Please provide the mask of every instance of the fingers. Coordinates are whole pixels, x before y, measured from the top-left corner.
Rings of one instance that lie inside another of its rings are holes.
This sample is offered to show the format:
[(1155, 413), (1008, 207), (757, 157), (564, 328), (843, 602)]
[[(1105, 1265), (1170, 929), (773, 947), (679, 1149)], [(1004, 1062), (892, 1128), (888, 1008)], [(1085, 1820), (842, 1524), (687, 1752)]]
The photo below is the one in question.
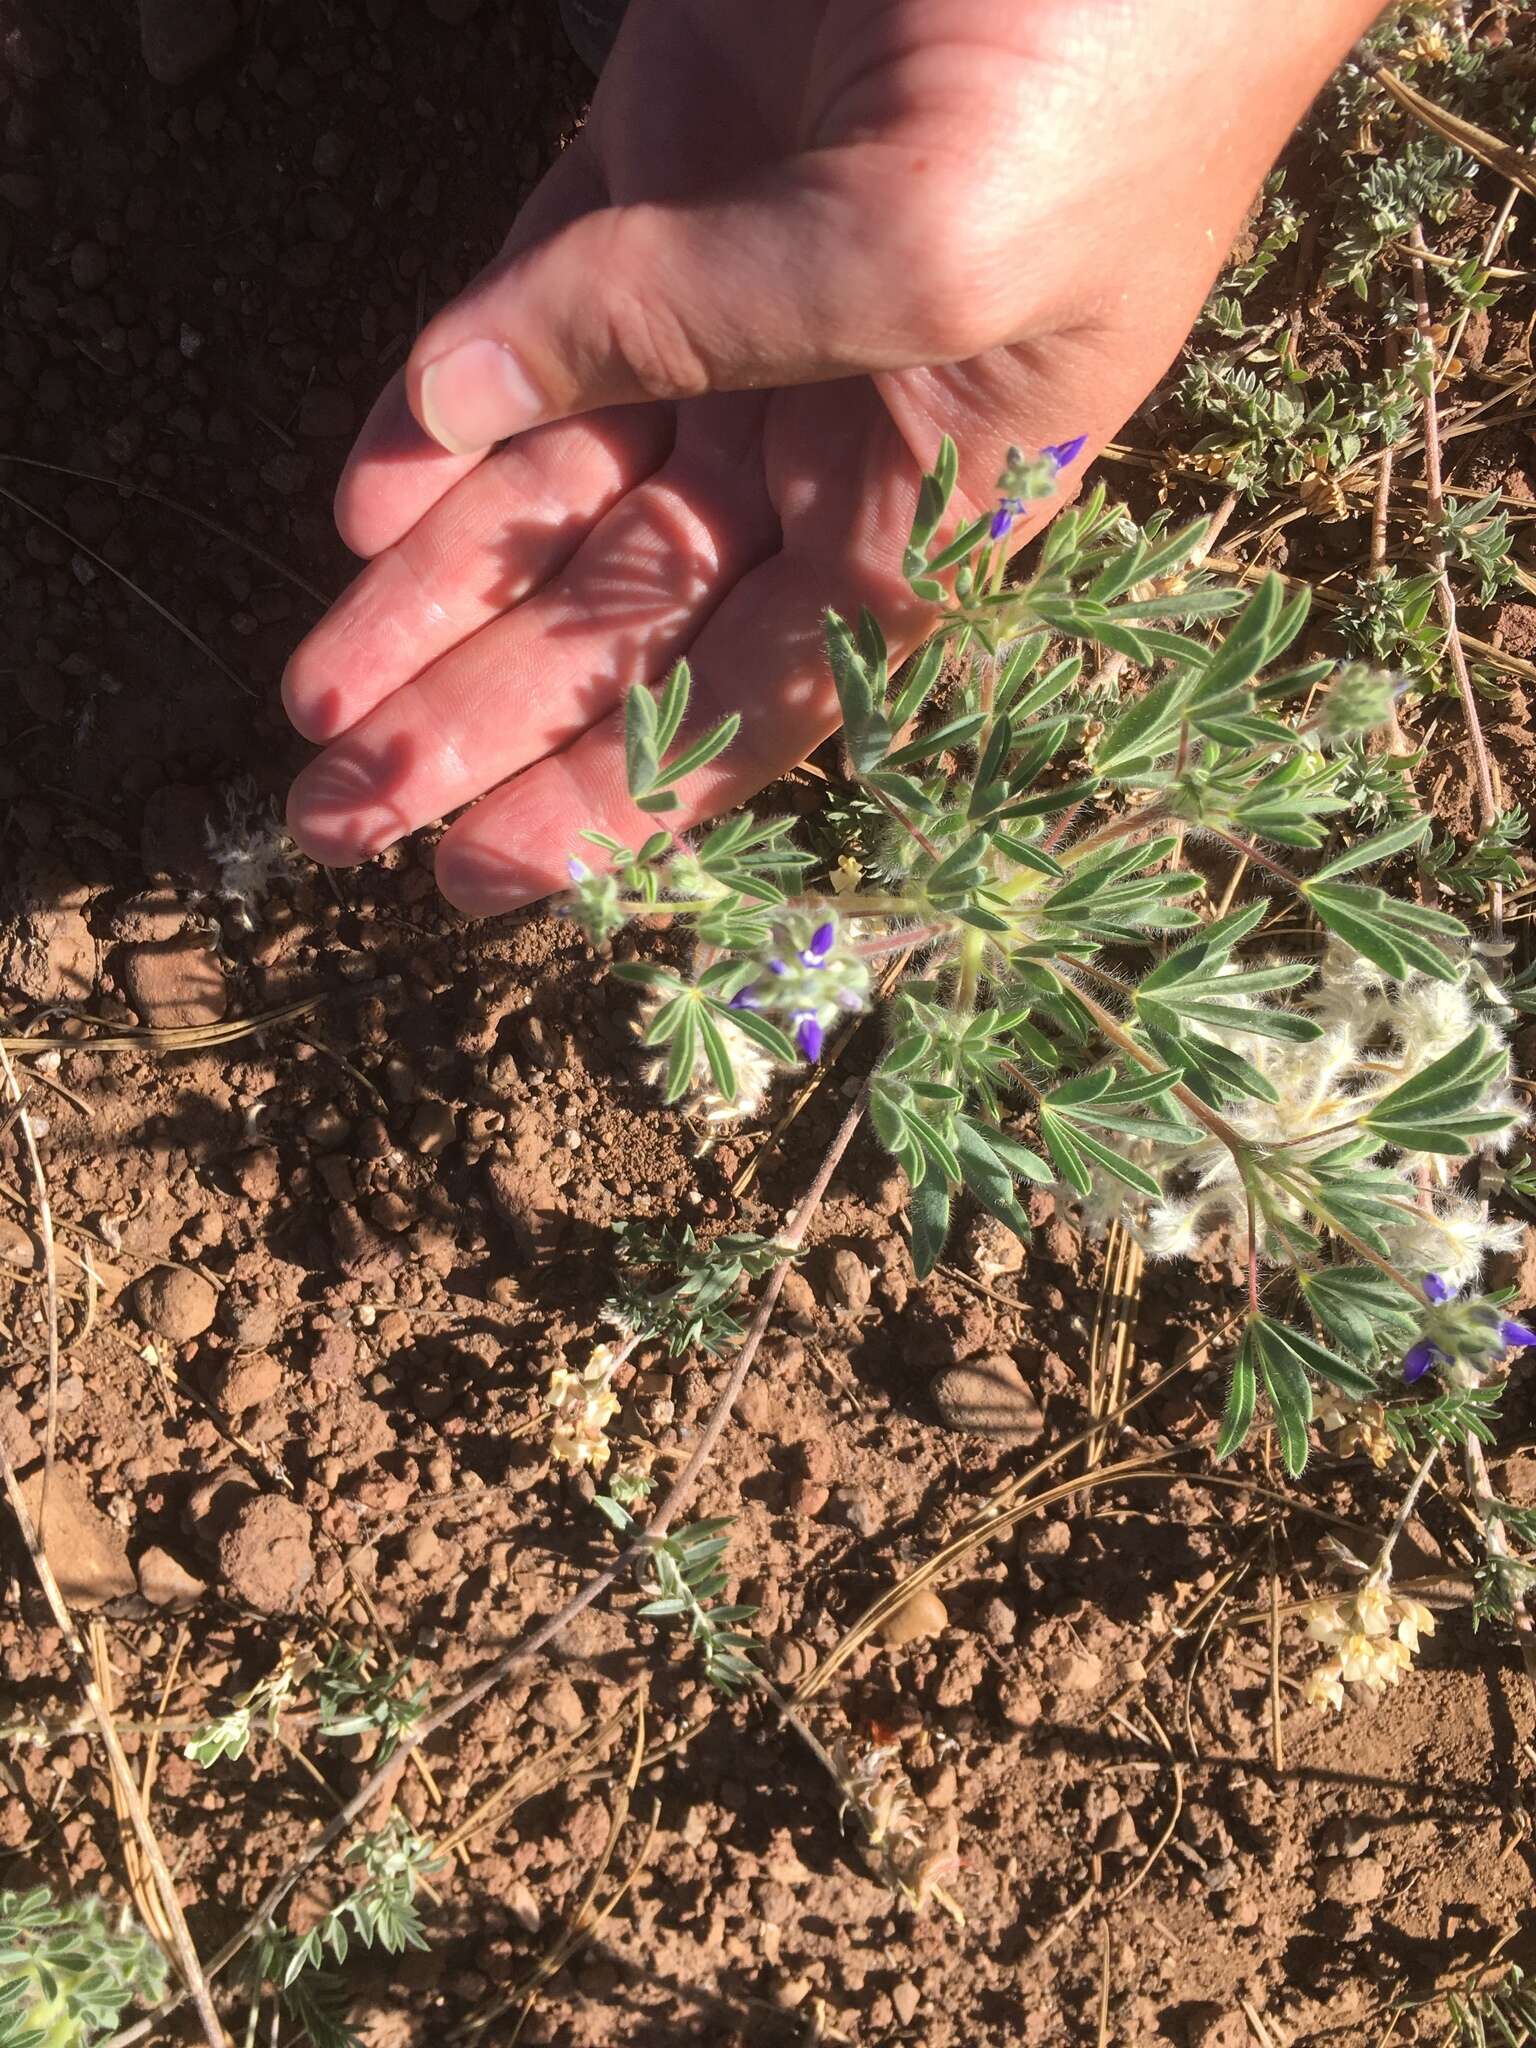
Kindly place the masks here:
[(288, 716), (305, 737), (321, 744), (335, 739), (434, 662), (541, 587), (564, 568), (590, 530), (667, 455), (674, 424), (669, 408), (627, 408), (538, 431), (472, 465), (434, 450), (436, 460), (471, 472), (368, 565), (291, 657), (281, 685)]
[(605, 207), (585, 214), (490, 273), (431, 322), (412, 352), (406, 382), (414, 415), (441, 446), (463, 456), (542, 422), (617, 403), (791, 384), (968, 355), (1003, 339), (1020, 264), (996, 261), (980, 247), (970, 199), (947, 225), (948, 169), (930, 161), (914, 194), (895, 205), (891, 194), (913, 184), (915, 152), (896, 143), (868, 143), (805, 153), (748, 178), (717, 200)]
[(289, 822), (299, 846), (318, 860), (339, 865), (356, 861), (472, 799), (541, 755), (565, 745), (612, 708), (632, 682), (655, 680), (690, 642), (726, 591), (778, 544), (777, 523), (758, 472), (755, 487), (742, 452), (758, 433), (760, 401), (737, 398), (714, 401), (660, 473), (629, 492), (596, 528), (558, 579), (516, 609), (482, 628), (378, 703), (299, 776), (289, 799)]
[(627, 795), (622, 708), (616, 708), (563, 752), (548, 757), (488, 797), (452, 826), (439, 847), (436, 864), (439, 887), (453, 904), (475, 916), (507, 911), (566, 886), (572, 856), (602, 864), (581, 833), (594, 829), (635, 847), (661, 823), (679, 832), (738, 803), (805, 757), (839, 722), (836, 694), (823, 656), (822, 617), (827, 603), (856, 614), (862, 603), (878, 608), (891, 640), (893, 661), (917, 642), (930, 615), (884, 577), (861, 576), (840, 590), (829, 589), (824, 562), (780, 554), (742, 582), (712, 620), (689, 655), (696, 681), (690, 723), (706, 728), (730, 711), (741, 714), (741, 730), (727, 751), (683, 786), (681, 808), (658, 819), (638, 810)]
[[(472, 468), (489, 442), (468, 455), (450, 454), (419, 425), (407, 402), (405, 374), (397, 372), (376, 401), (350, 453), (336, 492), (335, 517), (342, 539), (354, 553), (368, 558), (396, 542)], [(519, 213), (497, 257), (479, 281), (500, 271), (516, 252), (604, 203), (607, 187), (584, 134), (571, 143), (544, 176)]]

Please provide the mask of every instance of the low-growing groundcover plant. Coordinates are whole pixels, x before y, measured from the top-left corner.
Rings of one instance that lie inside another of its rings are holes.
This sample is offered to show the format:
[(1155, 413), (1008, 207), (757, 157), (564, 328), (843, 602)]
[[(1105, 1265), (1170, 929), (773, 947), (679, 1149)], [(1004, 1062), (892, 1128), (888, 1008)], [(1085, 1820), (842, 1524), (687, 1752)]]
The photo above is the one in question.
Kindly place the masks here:
[(165, 1993), (168, 1969), (160, 1949), (125, 1911), (113, 1922), (99, 1900), (87, 1898), (57, 1906), (44, 1886), (24, 1893), (0, 1890), (0, 2048), (86, 2048), (108, 2036), (134, 2001), (157, 2002)]
[[(1414, 881), (1428, 817), (1363, 826), (1350, 807), (1361, 759), (1388, 725), (1401, 679), (1359, 662), (1295, 658), (1309, 603), (1271, 575), (1248, 595), (1200, 567), (1203, 522), (1138, 526), (1097, 488), (1052, 524), (1026, 581), (1007, 582), (1001, 541), (1024, 506), (1050, 496), (1081, 444), (1010, 456), (995, 510), (942, 538), (958, 465), (947, 440), (923, 484), (904, 565), (913, 589), (937, 610), (933, 637), (895, 676), (876, 620), (828, 617), (826, 633), (856, 795), (843, 812), (856, 846), (826, 887), (784, 820), (737, 814), (690, 842), (660, 828), (636, 849), (593, 835), (610, 868), (572, 861), (571, 912), (600, 946), (631, 920), (658, 913), (690, 929), (690, 963), (621, 962), (664, 1095), (713, 1123), (756, 1113), (777, 1076), (816, 1062), (843, 1029), (877, 1010), (881, 1050), (867, 1088), (872, 1125), (909, 1180), (912, 1259), (920, 1276), (937, 1265), (961, 1194), (1028, 1239), (1023, 1190), (1049, 1187), (1094, 1230), (1118, 1220), (1155, 1257), (1230, 1254), (1246, 1275), (1246, 1312), (1232, 1358), (1218, 1456), (1237, 1450), (1263, 1403), (1290, 1473), (1302, 1472), (1319, 1398), (1335, 1428), (1369, 1405), (1395, 1450), (1420, 1453), (1486, 1429), (1508, 1353), (1536, 1339), (1479, 1289), (1488, 1255), (1519, 1243), (1520, 1227), (1491, 1219), (1477, 1176), (1524, 1121), (1510, 1086), (1507, 1029), (1525, 997), (1496, 983), (1495, 954)], [(748, 1271), (739, 1237), (721, 1241), (722, 1283), (711, 1292), (709, 1247), (677, 1244), (679, 1278), (662, 1288), (666, 1246), (639, 1243), (631, 1226), (615, 1322), (653, 1340), (702, 1298), (688, 1333), (697, 1342)], [(690, 686), (680, 663), (658, 697), (636, 687), (627, 704), (628, 774), (634, 801), (663, 820), (681, 779), (731, 744), (734, 719), (680, 743)], [(1332, 1677), (1393, 1677), (1407, 1654), (1365, 1657), (1347, 1644)], [(1386, 1557), (1366, 1591), (1371, 1624), (1397, 1622)], [(1342, 1610), (1315, 1630), (1326, 1643), (1350, 1637)]]

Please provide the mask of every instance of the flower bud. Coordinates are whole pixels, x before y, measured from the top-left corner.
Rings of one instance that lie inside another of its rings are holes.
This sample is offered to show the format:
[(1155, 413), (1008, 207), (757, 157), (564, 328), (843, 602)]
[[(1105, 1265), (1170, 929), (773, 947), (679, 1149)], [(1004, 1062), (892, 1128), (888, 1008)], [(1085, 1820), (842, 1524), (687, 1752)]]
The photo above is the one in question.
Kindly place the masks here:
[(1361, 662), (1351, 662), (1339, 668), (1324, 696), (1317, 727), (1327, 741), (1340, 742), (1372, 732), (1391, 721), (1393, 702), (1401, 687), (1401, 680)]

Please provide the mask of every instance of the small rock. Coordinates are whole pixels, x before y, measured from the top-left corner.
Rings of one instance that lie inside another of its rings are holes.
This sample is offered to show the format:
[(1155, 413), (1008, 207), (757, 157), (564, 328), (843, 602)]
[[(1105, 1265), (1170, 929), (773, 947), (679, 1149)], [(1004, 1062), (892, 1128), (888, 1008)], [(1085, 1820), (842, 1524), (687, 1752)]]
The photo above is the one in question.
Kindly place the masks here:
[(950, 1368), (937, 1375), (932, 1384), (933, 1399), (945, 1424), (953, 1429), (986, 1435), (1006, 1444), (1028, 1444), (1039, 1438), (1043, 1425), (1042, 1412), (1034, 1395), (1026, 1386), (1013, 1359), (1004, 1353), (993, 1353), (971, 1362)]
[(893, 1986), (890, 1993), (891, 2003), (900, 2024), (906, 2026), (911, 2024), (921, 2004), (921, 1994), (917, 1986), (907, 1979), (903, 1979)]
[(83, 916), (75, 909), (42, 907), (0, 931), (0, 982), (31, 1003), (86, 1002), (94, 992), (98, 966), (96, 942)]
[(188, 1342), (203, 1334), (213, 1323), (218, 1303), (218, 1292), (203, 1276), (179, 1267), (158, 1267), (143, 1276), (132, 1288), (133, 1309), (146, 1329), (175, 1345)]
[(838, 1510), (846, 1524), (860, 1537), (867, 1538), (875, 1534), (883, 1524), (883, 1513), (874, 1495), (860, 1489), (844, 1487), (837, 1489), (835, 1498)]
[[(57, 1463), (47, 1483), (46, 1514), (39, 1529), (43, 1549), (66, 1602), (78, 1608), (96, 1608), (137, 1591), (137, 1581), (128, 1560), (124, 1530), (94, 1505), (82, 1481), (71, 1468)], [(43, 1508), (44, 1474), (40, 1471), (21, 1483), (21, 1491), (36, 1525)]]
[(1001, 1597), (993, 1597), (986, 1602), (981, 1611), (979, 1619), (982, 1631), (990, 1642), (1004, 1648), (1013, 1641), (1017, 1626), (1017, 1616), (1013, 1607)]
[(1319, 1836), (1319, 1851), (1325, 1857), (1351, 1859), (1362, 1855), (1370, 1848), (1373, 1838), (1368, 1828), (1355, 1816), (1346, 1814), (1336, 1816), (1327, 1822)]
[(1336, 1859), (1319, 1864), (1315, 1877), (1318, 1893), (1323, 1899), (1346, 1906), (1363, 1906), (1373, 1903), (1383, 1895), (1387, 1882), (1386, 1869), (1378, 1858), (1365, 1854), (1357, 1857)]
[(254, 1146), (236, 1156), (233, 1166), (234, 1179), (241, 1192), (249, 1199), (260, 1202), (269, 1202), (276, 1198), (281, 1189), (281, 1172), (279, 1155), (272, 1146)]
[(227, 989), (221, 965), (199, 936), (188, 934), (178, 938), (128, 948), (122, 956), (120, 974), (127, 997), (143, 1023), (156, 1030), (210, 1024), (223, 1019), (227, 1006)]
[(457, 1128), (454, 1112), (446, 1103), (426, 1099), (418, 1106), (410, 1126), (410, 1142), (416, 1151), (426, 1156), (436, 1156), (456, 1140)]
[(294, 1500), (278, 1495), (258, 1495), (242, 1503), (218, 1543), (218, 1562), (224, 1585), (234, 1597), (262, 1613), (275, 1614), (292, 1610), (315, 1574), (311, 1516)]
[(139, 0), (141, 46), (144, 62), (152, 78), (164, 85), (177, 85), (228, 51), (239, 24), (234, 0)]
[(163, 887), (142, 892), (128, 899), (111, 917), (108, 928), (113, 938), (130, 943), (162, 941), (182, 935), (187, 925), (188, 913), (183, 901), (172, 888)]
[(827, 1300), (836, 1311), (852, 1316), (860, 1315), (869, 1305), (872, 1285), (870, 1270), (851, 1250), (841, 1248), (834, 1252), (829, 1267), (826, 1285)]
[(70, 275), (76, 289), (84, 293), (96, 292), (105, 283), (109, 269), (108, 253), (101, 244), (92, 240), (80, 242), (70, 254)]
[(1108, 1816), (1100, 1828), (1094, 1843), (1094, 1852), (1103, 1855), (1128, 1855), (1140, 1849), (1141, 1841), (1131, 1814), (1123, 1808)]
[(557, 1677), (546, 1685), (535, 1697), (529, 1709), (530, 1716), (538, 1724), (558, 1734), (573, 1734), (584, 1724), (586, 1715), (574, 1686), (567, 1678)]
[(1017, 1542), (1018, 1553), (1023, 1557), (1064, 1556), (1070, 1551), (1072, 1542), (1071, 1524), (1064, 1520), (1041, 1521), (1030, 1519), (1020, 1525)]
[(0, 1214), (0, 1261), (13, 1267), (30, 1268), (36, 1262), (36, 1247), (30, 1233), (12, 1217)]
[(223, 1413), (237, 1417), (257, 1408), (274, 1398), (282, 1387), (282, 1370), (276, 1359), (261, 1353), (243, 1353), (222, 1365), (215, 1384), (213, 1399)]
[(830, 1490), (824, 1483), (802, 1478), (794, 1481), (789, 1489), (788, 1502), (791, 1511), (807, 1519), (815, 1518), (826, 1505), (830, 1496)]
[(779, 1299), (779, 1311), (790, 1328), (806, 1335), (815, 1329), (817, 1318), (817, 1304), (814, 1292), (804, 1274), (792, 1268), (784, 1280)]
[(937, 1635), (948, 1625), (948, 1612), (942, 1599), (929, 1588), (923, 1587), (914, 1591), (881, 1625), (879, 1633), (886, 1643), (893, 1646), (903, 1645)]
[(1035, 1725), (1042, 1717), (1043, 1707), (1039, 1694), (1028, 1678), (1021, 1673), (1010, 1673), (1003, 1680), (999, 1688), (999, 1707), (1006, 1722), (1012, 1727), (1026, 1729)]
[(1072, 1649), (1063, 1652), (1052, 1660), (1045, 1672), (1051, 1685), (1061, 1693), (1084, 1694), (1093, 1692), (1101, 1684), (1103, 1673), (1102, 1662), (1096, 1654), (1085, 1650)]
[(156, 1546), (143, 1553), (138, 1564), (138, 1583), (141, 1594), (151, 1605), (173, 1611), (182, 1611), (195, 1605), (207, 1591), (206, 1583), (188, 1571), (164, 1549)]

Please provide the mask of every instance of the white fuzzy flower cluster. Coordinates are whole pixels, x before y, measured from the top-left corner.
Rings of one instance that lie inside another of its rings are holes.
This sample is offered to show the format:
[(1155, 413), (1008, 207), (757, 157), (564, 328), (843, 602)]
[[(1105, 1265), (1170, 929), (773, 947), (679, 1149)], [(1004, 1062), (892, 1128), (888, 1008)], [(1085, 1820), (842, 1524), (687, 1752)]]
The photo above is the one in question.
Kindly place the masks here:
[(1393, 1591), (1387, 1575), (1377, 1572), (1366, 1579), (1349, 1600), (1322, 1601), (1312, 1608), (1307, 1625), (1312, 1638), (1332, 1653), (1310, 1673), (1303, 1689), (1307, 1704), (1342, 1709), (1345, 1683), (1358, 1684), (1378, 1693), (1398, 1682), (1418, 1651), (1420, 1637), (1435, 1634), (1434, 1616), (1422, 1603)]
[(894, 1748), (874, 1746), (858, 1753), (841, 1741), (833, 1746), (831, 1758), (846, 1810), (856, 1810), (866, 1833), (866, 1850), (873, 1869), (920, 1914), (938, 1897), (944, 1903), (943, 1883), (960, 1869), (951, 1826), (932, 1827), (901, 1771)]
[[(1486, 1009), (1477, 1010), (1467, 982), (1447, 983), (1417, 975), (1396, 983), (1347, 948), (1330, 942), (1314, 986), (1295, 1008), (1322, 1026), (1321, 1035), (1304, 1043), (1231, 1029), (1208, 1029), (1205, 1035), (1249, 1062), (1272, 1086), (1277, 1100), (1246, 1099), (1222, 1110), (1227, 1122), (1256, 1148), (1283, 1146), (1289, 1159), (1301, 1167), (1342, 1145), (1372, 1104), (1446, 1054), (1479, 1025), (1495, 1041), (1501, 1033)], [(1153, 1202), (1103, 1176), (1082, 1206), (1085, 1225), (1102, 1230), (1118, 1218), (1153, 1257), (1188, 1255), (1219, 1230), (1229, 1230), (1240, 1253), (1246, 1256), (1247, 1200), (1237, 1163), (1224, 1143), (1202, 1129), (1186, 1146), (1105, 1134), (1108, 1142), (1159, 1180), (1165, 1193)], [(1436, 1154), (1389, 1153), (1384, 1144), (1364, 1165), (1387, 1168), (1403, 1187), (1399, 1214), (1382, 1228), (1393, 1260), (1406, 1273), (1440, 1273), (1454, 1289), (1475, 1283), (1489, 1254), (1519, 1248), (1521, 1227), (1491, 1221), (1486, 1206), (1454, 1186), (1461, 1161)], [(1491, 1084), (1477, 1108), (1506, 1117), (1504, 1128), (1480, 1140), (1485, 1150), (1502, 1150), (1525, 1117), (1504, 1081)], [(1272, 1234), (1259, 1245), (1260, 1255), (1289, 1264), (1289, 1255)], [(1302, 1203), (1280, 1193), (1279, 1206), (1297, 1224), (1305, 1220)], [(1233, 1004), (1256, 1009), (1258, 1002), (1238, 996)]]
[(595, 1473), (603, 1471), (613, 1451), (606, 1431), (620, 1403), (609, 1382), (619, 1359), (611, 1346), (597, 1346), (584, 1369), (578, 1373), (562, 1366), (551, 1371), (545, 1398), (553, 1420), (551, 1451), (555, 1460), (578, 1468), (588, 1465)]
[(256, 931), (259, 908), (275, 882), (295, 875), (302, 861), (272, 800), (262, 797), (250, 778), (243, 778), (225, 790), (225, 818), (220, 826), (210, 817), (205, 823), (205, 838), (210, 858), (218, 873), (218, 895), (230, 905), (230, 920), (240, 931)]

